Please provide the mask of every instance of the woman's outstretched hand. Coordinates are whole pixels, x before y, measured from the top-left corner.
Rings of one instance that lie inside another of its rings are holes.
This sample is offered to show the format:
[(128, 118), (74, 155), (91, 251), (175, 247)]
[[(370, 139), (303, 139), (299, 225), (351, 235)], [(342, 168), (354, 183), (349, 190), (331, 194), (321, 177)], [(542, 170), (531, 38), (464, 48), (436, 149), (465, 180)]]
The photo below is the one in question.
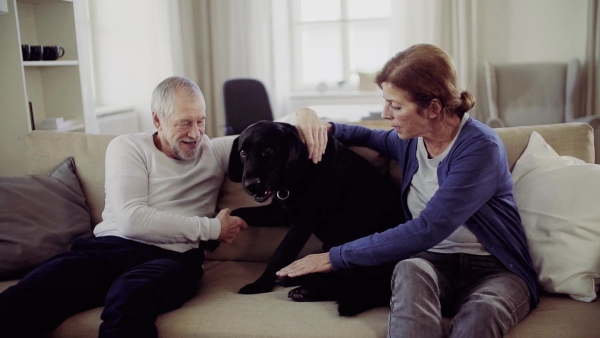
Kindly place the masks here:
[(296, 111), (296, 127), (299, 133), (301, 139), (307, 146), (309, 154), (309, 157), (315, 164), (322, 160), (322, 155), (324, 154), (327, 142), (327, 133), (330, 125), (322, 120), (317, 116), (316, 112), (308, 108), (302, 108)]
[(280, 277), (296, 277), (312, 273), (316, 273), (331, 272), (332, 269), (329, 258), (329, 253), (325, 253), (315, 254), (308, 255), (301, 259), (295, 261), (289, 265), (276, 272), (276, 275)]

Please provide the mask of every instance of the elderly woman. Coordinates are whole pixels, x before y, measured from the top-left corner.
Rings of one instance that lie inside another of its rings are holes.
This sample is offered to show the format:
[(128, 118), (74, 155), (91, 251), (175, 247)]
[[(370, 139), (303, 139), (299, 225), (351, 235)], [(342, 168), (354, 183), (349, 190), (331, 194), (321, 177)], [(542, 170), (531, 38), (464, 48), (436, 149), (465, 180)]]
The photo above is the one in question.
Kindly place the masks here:
[(302, 109), (297, 112), (298, 128), (312, 153), (313, 161), (319, 161), (329, 132), (345, 144), (365, 146), (391, 157), (400, 163), (402, 170), (401, 204), (408, 221), (382, 233), (378, 233), (332, 248), (329, 252), (305, 257), (280, 270), (277, 275), (294, 277), (305, 274), (374, 265), (390, 261), (398, 261), (391, 281), (392, 295), (390, 303), (389, 337), (444, 337), (442, 316), (453, 317), (450, 335), (458, 337), (501, 337), (527, 315), (538, 302), (538, 281), (527, 247), (527, 241), (513, 196), (513, 186), (503, 143), (493, 130), (470, 117), (467, 112), (475, 105), (471, 93), (457, 89), (456, 73), (451, 58), (440, 49), (432, 45), (413, 45), (387, 62), (375, 79), (382, 89), (385, 105), (382, 117), (389, 121), (392, 130), (372, 130), (364, 127), (322, 122), (312, 110)]

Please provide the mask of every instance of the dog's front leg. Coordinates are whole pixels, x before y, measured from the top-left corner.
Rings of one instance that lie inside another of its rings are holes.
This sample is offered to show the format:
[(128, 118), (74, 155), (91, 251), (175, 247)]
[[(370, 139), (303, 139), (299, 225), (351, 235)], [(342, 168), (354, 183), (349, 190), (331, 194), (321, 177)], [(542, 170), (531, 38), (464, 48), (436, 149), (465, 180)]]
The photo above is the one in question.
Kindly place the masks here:
[(286, 212), (282, 207), (282, 206), (276, 203), (271, 203), (271, 204), (253, 207), (245, 207), (234, 209), (231, 213), (232, 216), (237, 216), (243, 219), (249, 226), (258, 227), (276, 227), (289, 226), (289, 220)]
[(240, 294), (252, 294), (270, 292), (275, 287), (277, 278), (276, 272), (294, 261), (308, 240), (312, 232), (312, 224), (293, 222), (286, 235), (270, 259), (264, 272), (255, 282), (248, 284), (239, 290)]

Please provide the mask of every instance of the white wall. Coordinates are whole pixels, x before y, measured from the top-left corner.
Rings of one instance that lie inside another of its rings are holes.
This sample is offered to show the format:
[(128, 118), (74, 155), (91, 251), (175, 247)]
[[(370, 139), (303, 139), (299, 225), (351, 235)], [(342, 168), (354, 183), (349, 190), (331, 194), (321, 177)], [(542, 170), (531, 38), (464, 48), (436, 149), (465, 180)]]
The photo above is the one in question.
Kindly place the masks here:
[(479, 60), (498, 63), (511, 62), (556, 61), (566, 61), (574, 57), (579, 58), (581, 62), (585, 55), (587, 8), (588, 0), (490, 0), (477, 2), (480, 15), (478, 37)]

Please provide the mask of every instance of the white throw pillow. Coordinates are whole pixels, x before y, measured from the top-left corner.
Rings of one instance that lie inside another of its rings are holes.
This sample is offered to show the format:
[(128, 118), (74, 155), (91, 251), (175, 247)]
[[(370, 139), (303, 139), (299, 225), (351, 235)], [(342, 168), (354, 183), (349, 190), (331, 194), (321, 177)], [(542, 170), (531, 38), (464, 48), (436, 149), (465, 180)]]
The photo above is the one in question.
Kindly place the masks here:
[(571, 156), (560, 156), (545, 141), (539, 133), (533, 132), (526, 150), (516, 163), (512, 176), (514, 183), (514, 194), (528, 239), (530, 253), (543, 290), (553, 293), (564, 293), (579, 301), (590, 302), (594, 300), (600, 283), (600, 165), (590, 164)]

